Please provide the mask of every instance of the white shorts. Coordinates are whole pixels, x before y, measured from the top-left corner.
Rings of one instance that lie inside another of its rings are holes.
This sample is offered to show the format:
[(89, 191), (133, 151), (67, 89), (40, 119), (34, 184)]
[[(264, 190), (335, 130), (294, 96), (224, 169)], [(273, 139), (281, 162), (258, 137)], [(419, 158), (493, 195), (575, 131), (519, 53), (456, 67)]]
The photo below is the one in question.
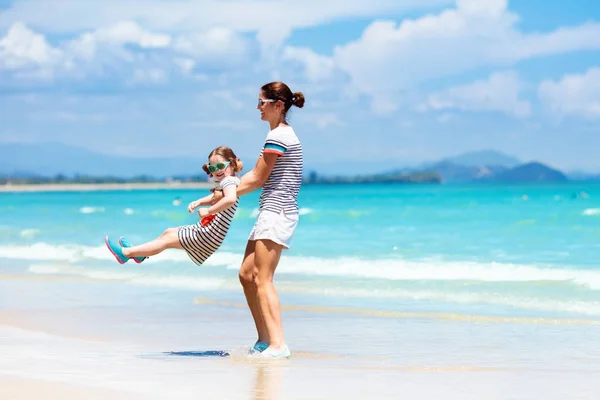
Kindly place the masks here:
[(282, 245), (285, 249), (289, 249), (293, 234), (297, 226), (299, 219), (299, 213), (286, 213), (282, 211), (279, 213), (267, 210), (260, 211), (254, 226), (249, 236), (249, 240), (253, 241), (263, 239), (270, 240), (278, 244)]

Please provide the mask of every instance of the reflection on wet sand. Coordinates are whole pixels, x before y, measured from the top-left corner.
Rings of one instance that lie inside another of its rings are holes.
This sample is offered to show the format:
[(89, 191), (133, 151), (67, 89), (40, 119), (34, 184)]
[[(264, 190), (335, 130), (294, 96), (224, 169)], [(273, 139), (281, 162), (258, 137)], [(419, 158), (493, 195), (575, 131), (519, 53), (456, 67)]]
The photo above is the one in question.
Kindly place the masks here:
[(256, 373), (255, 382), (251, 398), (258, 400), (273, 400), (279, 398), (281, 387), (281, 383), (286, 365), (287, 363), (274, 362), (270, 360), (269, 361), (259, 362), (256, 363)]

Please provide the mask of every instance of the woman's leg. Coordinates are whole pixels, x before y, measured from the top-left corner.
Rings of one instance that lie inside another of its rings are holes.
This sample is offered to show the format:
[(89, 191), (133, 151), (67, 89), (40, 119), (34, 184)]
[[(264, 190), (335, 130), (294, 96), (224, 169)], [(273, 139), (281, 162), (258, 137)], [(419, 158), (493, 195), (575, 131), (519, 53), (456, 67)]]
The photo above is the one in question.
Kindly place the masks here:
[(178, 228), (169, 228), (164, 231), (162, 235), (151, 241), (140, 245), (122, 249), (123, 254), (128, 258), (139, 257), (146, 257), (153, 256), (160, 253), (166, 249), (172, 248), (183, 249), (180, 243), (178, 235)]
[(266, 329), (269, 340), (270, 347), (277, 348), (281, 348), (285, 344), (281, 319), (280, 304), (278, 296), (273, 283), (273, 276), (280, 259), (283, 247), (280, 245), (270, 240), (257, 240), (255, 244), (255, 250), (254, 261), (257, 271), (254, 279), (254, 283), (258, 300), (258, 304)]
[(254, 320), (258, 335), (258, 342), (269, 343), (269, 339), (264, 321), (259, 308), (256, 287), (254, 283), (254, 278), (256, 274), (256, 267), (254, 263), (255, 257), (255, 241), (248, 241), (247, 244), (243, 261), (239, 273), (239, 278), (242, 285), (247, 302)]

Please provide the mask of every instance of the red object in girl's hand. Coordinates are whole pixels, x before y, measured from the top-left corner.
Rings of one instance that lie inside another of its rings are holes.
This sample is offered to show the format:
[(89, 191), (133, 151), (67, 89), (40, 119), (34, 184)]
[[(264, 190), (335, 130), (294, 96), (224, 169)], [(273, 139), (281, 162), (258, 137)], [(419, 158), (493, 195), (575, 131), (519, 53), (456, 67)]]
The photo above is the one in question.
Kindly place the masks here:
[(216, 216), (217, 215), (210, 215), (203, 217), (201, 220), (201, 224), (203, 227), (208, 225)]

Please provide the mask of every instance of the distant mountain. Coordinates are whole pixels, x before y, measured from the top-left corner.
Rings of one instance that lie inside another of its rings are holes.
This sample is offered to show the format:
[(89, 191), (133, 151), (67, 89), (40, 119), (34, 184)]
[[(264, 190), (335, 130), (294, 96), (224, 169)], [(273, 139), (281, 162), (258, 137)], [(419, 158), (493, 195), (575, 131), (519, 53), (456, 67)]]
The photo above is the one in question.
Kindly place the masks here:
[(569, 180), (564, 173), (538, 162), (532, 162), (520, 165), (513, 168), (492, 176), (484, 180), (489, 181), (507, 183), (523, 183), (546, 182), (564, 182)]
[(511, 168), (521, 163), (520, 160), (512, 156), (493, 150), (483, 150), (463, 154), (446, 158), (442, 162), (452, 163), (452, 164), (464, 166), (476, 167), (497, 166)]
[(143, 175), (166, 177), (183, 174), (190, 175), (202, 173), (201, 166), (204, 161), (204, 158), (166, 157), (140, 158), (105, 155), (81, 148), (58, 143), (31, 144), (13, 143), (0, 143), (0, 174), (23, 177), (28, 176), (51, 176), (59, 174), (70, 175), (117, 176), (126, 178)]
[(600, 173), (594, 173), (583, 171), (572, 171), (566, 174), (569, 180), (580, 181), (600, 181)]
[(427, 171), (433, 171), (439, 173), (444, 183), (464, 183), (479, 179), (496, 175), (503, 172), (509, 168), (498, 166), (481, 166), (483, 167), (475, 166), (466, 166), (457, 164), (447, 161), (442, 161), (425, 169)]

